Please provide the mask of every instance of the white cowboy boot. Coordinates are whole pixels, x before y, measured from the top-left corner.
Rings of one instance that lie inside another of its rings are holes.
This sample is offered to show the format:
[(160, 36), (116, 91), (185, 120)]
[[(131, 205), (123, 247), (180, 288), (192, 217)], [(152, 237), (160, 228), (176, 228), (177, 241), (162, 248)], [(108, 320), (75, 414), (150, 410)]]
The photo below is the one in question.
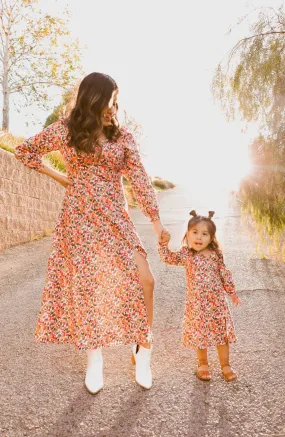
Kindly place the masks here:
[(134, 345), (132, 351), (132, 362), (136, 367), (136, 382), (141, 386), (146, 389), (150, 389), (152, 385), (152, 374), (150, 364), (151, 355), (152, 347), (148, 349), (140, 345), (138, 350), (138, 345)]
[(99, 392), (103, 387), (104, 383), (103, 382), (103, 366), (102, 347), (94, 350), (87, 350), (88, 361), (85, 380), (85, 385), (90, 394), (95, 394)]

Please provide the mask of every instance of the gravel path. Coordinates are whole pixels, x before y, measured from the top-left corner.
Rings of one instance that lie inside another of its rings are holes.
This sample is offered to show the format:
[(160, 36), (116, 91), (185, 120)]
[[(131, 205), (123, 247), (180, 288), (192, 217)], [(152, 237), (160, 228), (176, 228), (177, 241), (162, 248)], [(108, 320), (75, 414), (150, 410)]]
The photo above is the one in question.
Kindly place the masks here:
[[(232, 348), (232, 362), (239, 375), (238, 382), (228, 384), (221, 378), (215, 349), (210, 351), (210, 361), (213, 377), (211, 383), (204, 383), (195, 377), (196, 362), (194, 353), (181, 346), (181, 332), (185, 293), (185, 281), (183, 268), (165, 266), (158, 258), (154, 236), (151, 226), (139, 211), (133, 211), (132, 215), (149, 255), (149, 260), (156, 279), (155, 320), (154, 332), (155, 340), (152, 363), (154, 382), (152, 390), (144, 391), (134, 383), (134, 370), (130, 362), (130, 347), (126, 346), (104, 350), (105, 389), (94, 397), (88, 394), (83, 385), (86, 362), (85, 352), (78, 352), (71, 346), (39, 345), (33, 344), (33, 334), (44, 282), (47, 259), (51, 244), (51, 237), (10, 249), (0, 255), (0, 330), (1, 334), (0, 377), (0, 437), (92, 437), (193, 437), (253, 437), (257, 436), (285, 437), (285, 387), (283, 370), (285, 366), (284, 314), (285, 302), (285, 265), (257, 258), (248, 235), (241, 226), (238, 206), (231, 204), (224, 213), (217, 214), (218, 237), (224, 247), (226, 264), (232, 270), (243, 306), (232, 310), (239, 341)], [(163, 221), (173, 236), (173, 248), (178, 247), (182, 228), (192, 207), (190, 201), (180, 188), (159, 195)]]

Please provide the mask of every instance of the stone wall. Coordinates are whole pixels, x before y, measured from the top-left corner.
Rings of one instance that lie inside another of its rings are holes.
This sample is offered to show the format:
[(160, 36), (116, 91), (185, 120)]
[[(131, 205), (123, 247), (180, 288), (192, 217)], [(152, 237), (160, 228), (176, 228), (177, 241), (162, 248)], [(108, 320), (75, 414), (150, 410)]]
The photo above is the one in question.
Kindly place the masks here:
[(0, 149), (0, 251), (15, 245), (21, 244), (50, 234), (54, 228), (60, 209), (65, 189), (50, 178), (26, 167), (15, 158), (13, 154)]

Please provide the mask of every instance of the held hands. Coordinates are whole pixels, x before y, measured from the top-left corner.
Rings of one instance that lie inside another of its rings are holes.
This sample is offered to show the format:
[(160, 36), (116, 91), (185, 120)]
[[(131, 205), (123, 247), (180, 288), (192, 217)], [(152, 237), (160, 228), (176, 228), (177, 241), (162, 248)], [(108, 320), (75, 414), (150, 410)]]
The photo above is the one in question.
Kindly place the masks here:
[(163, 229), (160, 236), (159, 242), (162, 243), (169, 242), (171, 238), (171, 236), (169, 232), (165, 229)]
[(236, 307), (242, 304), (242, 302), (237, 295), (233, 295), (232, 297), (231, 295), (231, 299), (235, 307)]
[[(161, 242), (169, 241), (170, 240), (170, 236), (169, 232), (165, 229), (160, 221), (161, 220), (157, 220), (153, 222), (153, 226), (154, 230), (158, 237), (158, 241)], [(166, 237), (164, 236), (169, 235), (169, 239), (167, 241), (167, 239), (165, 240)]]

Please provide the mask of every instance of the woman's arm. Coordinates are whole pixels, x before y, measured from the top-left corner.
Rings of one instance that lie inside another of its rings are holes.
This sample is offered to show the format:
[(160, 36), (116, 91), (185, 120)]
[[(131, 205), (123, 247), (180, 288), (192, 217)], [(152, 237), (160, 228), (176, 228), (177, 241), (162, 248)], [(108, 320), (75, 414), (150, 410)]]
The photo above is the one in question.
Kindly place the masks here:
[(163, 227), (160, 221), (159, 212), (159, 208), (154, 188), (152, 186), (150, 179), (145, 170), (141, 160), (137, 145), (131, 133), (125, 131), (123, 140), (124, 142), (125, 150), (123, 174), (130, 182), (136, 199), (144, 215), (145, 215), (150, 219), (153, 224), (155, 232), (160, 236)]
[(65, 187), (73, 183), (64, 175), (45, 165), (42, 160), (42, 157), (49, 152), (61, 149), (63, 142), (66, 138), (67, 133), (67, 129), (62, 120), (59, 120), (51, 125), (35, 136), (28, 139), (15, 148), (15, 157), (28, 167), (48, 176), (52, 178)]
[(154, 230), (158, 237), (159, 241), (160, 241), (162, 233), (165, 229), (160, 220), (159, 218), (158, 220), (156, 220), (152, 221), (153, 227)]
[(39, 170), (40, 173), (48, 176), (55, 180), (55, 181), (59, 183), (66, 188), (68, 185), (72, 185), (72, 181), (66, 177), (66, 176), (43, 164), (43, 165)]

